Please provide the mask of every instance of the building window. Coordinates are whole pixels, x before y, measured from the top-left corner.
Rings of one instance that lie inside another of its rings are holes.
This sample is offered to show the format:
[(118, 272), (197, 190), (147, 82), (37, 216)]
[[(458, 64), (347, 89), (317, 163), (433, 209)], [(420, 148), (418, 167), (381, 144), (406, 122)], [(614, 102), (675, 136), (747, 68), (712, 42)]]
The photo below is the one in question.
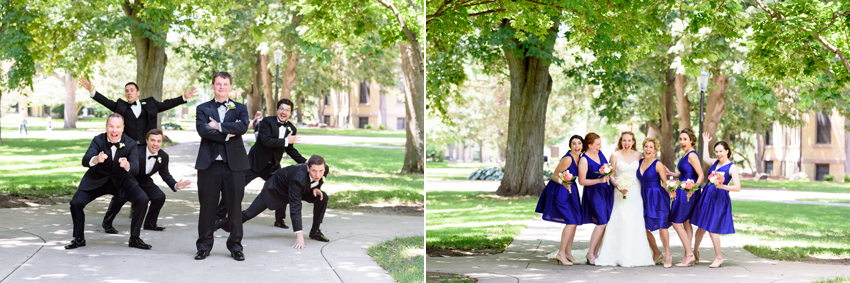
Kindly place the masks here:
[(406, 123), (405, 122), (405, 118), (397, 118), (397, 125), (396, 129), (399, 130), (405, 130)]
[(329, 95), (324, 95), (324, 105), (326, 106), (330, 106), (330, 102)]
[(359, 103), (362, 104), (368, 104), (369, 102), (370, 87), (369, 83), (365, 80), (363, 80), (359, 85)]
[(766, 174), (773, 175), (774, 175), (773, 164), (774, 164), (773, 161), (765, 161), (764, 163), (765, 167), (764, 169)]
[(819, 112), (817, 116), (816, 140), (816, 144), (831, 144), (831, 123), (829, 118), (823, 110), (820, 114)]
[(358, 129), (359, 128), (364, 128), (366, 127), (364, 126), (369, 124), (369, 120), (368, 117), (359, 117)]
[(324, 124), (329, 125), (330, 125), (330, 118), (332, 118), (328, 115), (324, 115)]
[(828, 175), (829, 173), (829, 164), (816, 164), (815, 180), (822, 181), (824, 180), (824, 175)]
[(772, 134), (773, 130), (771, 126), (765, 133), (765, 146), (769, 146), (772, 145)]

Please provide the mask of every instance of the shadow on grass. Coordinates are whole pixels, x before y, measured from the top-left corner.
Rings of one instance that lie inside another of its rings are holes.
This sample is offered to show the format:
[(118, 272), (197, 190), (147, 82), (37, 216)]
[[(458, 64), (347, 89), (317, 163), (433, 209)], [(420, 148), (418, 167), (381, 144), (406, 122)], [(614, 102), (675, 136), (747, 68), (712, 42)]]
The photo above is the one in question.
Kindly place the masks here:
[(82, 158), (90, 143), (91, 139), (61, 140), (54, 140), (23, 138), (5, 138), (3, 144), (0, 144), (0, 177), (0, 193), (5, 193), (22, 196), (53, 196), (64, 195), (73, 193), (87, 168), (82, 166)]

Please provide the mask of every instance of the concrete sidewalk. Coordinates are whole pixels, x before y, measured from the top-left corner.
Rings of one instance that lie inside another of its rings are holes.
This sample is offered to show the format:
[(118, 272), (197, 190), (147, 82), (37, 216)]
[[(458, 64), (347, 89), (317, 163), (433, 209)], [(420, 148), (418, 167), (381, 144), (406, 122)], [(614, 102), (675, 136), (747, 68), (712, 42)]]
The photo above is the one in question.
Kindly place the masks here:
[[(375, 214), (329, 209), (322, 225), (322, 231), (332, 242), (326, 243), (306, 239), (307, 248), (303, 250), (292, 249), (296, 237), (291, 229), (282, 229), (272, 226), (274, 211), (266, 211), (251, 221), (244, 224), (244, 237), (242, 241), (246, 260), (242, 262), (233, 261), (225, 246), (227, 233), (220, 230), (215, 233), (215, 245), (208, 259), (197, 261), (193, 259), (197, 237), (198, 209), (195, 162), (198, 146), (197, 133), (182, 132), (169, 136), (181, 144), (165, 149), (171, 157), (170, 171), (175, 178), (192, 180), (192, 185), (183, 191), (171, 192), (159, 178), (154, 178), (167, 195), (167, 200), (160, 215), (159, 225), (168, 228), (162, 232), (142, 230), (141, 238), (154, 247), (151, 251), (127, 247), (130, 226), (129, 205), (126, 205), (113, 224), (121, 232), (116, 235), (106, 234), (100, 226), (110, 196), (104, 196), (90, 203), (86, 209), (86, 234), (87, 246), (72, 250), (65, 250), (63, 246), (72, 239), (72, 223), (68, 204), (8, 209), (0, 210), (0, 282), (272, 282), (395, 282), (392, 278), (366, 254), (366, 247), (397, 237), (423, 235), (424, 217)], [(247, 208), (262, 187), (262, 180), (256, 180), (247, 186), (242, 208)], [(302, 213), (306, 224), (312, 223), (312, 205), (305, 204)]]
[[(736, 243), (728, 237), (721, 237), (723, 257), (725, 261), (722, 267), (718, 269), (708, 268), (714, 256), (714, 251), (707, 233), (700, 247), (701, 263), (692, 267), (675, 267), (667, 269), (660, 265), (634, 268), (590, 266), (585, 263), (575, 266), (561, 266), (551, 259), (547, 259), (547, 254), (558, 250), (560, 237), (564, 225), (545, 221), (538, 216), (520, 234), (503, 253), (487, 256), (445, 257), (426, 257), (426, 270), (430, 272), (440, 272), (460, 274), (476, 278), (483, 282), (592, 282), (597, 283), (648, 282), (810, 282), (825, 277), (845, 276), (850, 278), (850, 269), (845, 265), (814, 264), (780, 261), (758, 258), (742, 248), (740, 243)], [(588, 250), (588, 242), (594, 225), (582, 225), (577, 228), (572, 255), (578, 257), (577, 250)], [(674, 264), (680, 262), (684, 254), (684, 249), (674, 230), (670, 228), (671, 251)], [(654, 234), (659, 245), (662, 249), (657, 230)]]

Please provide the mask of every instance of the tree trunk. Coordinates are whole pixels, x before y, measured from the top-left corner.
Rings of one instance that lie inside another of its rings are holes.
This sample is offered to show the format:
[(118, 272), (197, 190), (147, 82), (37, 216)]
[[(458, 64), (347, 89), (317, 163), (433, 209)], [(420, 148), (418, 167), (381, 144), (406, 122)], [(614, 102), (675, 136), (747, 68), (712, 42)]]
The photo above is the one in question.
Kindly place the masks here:
[[(2, 89), (0, 89), (0, 103), (2, 100), (2, 93), (3, 95)], [(2, 135), (0, 135), (0, 144), (2, 144)], [(0, 115), (1, 118), (3, 116), (1, 115)], [(3, 132), (1, 131), (0, 131), (1, 134)]]
[[(495, 194), (502, 196), (531, 195), (539, 195), (544, 188), (543, 179), (543, 148), (545, 135), (546, 109), (553, 82), (549, 72), (551, 61), (527, 55), (524, 50), (518, 50), (505, 44), (502, 48), (509, 69), (511, 87), (506, 158), (506, 162), (503, 179)], [(547, 48), (553, 48), (560, 21), (556, 19), (550, 28), (545, 43)], [(502, 28), (510, 28), (510, 20), (503, 20)], [(518, 38), (511, 38), (515, 46), (521, 46)]]
[(687, 81), (687, 76), (676, 74), (675, 77), (675, 81), (674, 86), (676, 94), (676, 105), (678, 117), (678, 129), (681, 130), (687, 128), (692, 128), (690, 125), (691, 121), (690, 112), (691, 104), (687, 97), (685, 92), (685, 88)]
[[(135, 49), (137, 62), (136, 67), (137, 71), (135, 83), (139, 86), (139, 99), (154, 97), (157, 101), (162, 101), (163, 82), (163, 78), (167, 62), (167, 57), (164, 46), (149, 38), (152, 36), (166, 38), (166, 33), (152, 30), (131, 23), (131, 38)], [(145, 23), (145, 19), (140, 19), (138, 15), (139, 10), (133, 9), (133, 6), (139, 6), (141, 10), (144, 4), (131, 4), (130, 1), (123, 1), (122, 7), (127, 17), (131, 19), (131, 22), (141, 23)], [(155, 128), (160, 128), (161, 122), (161, 115), (158, 113)]]
[[(714, 74), (711, 79), (714, 86), (709, 92), (706, 101), (706, 109), (704, 125), (706, 133), (708, 132), (715, 142), (719, 141), (716, 134), (718, 130), (719, 123), (725, 111), (725, 104), (726, 100), (725, 93), (728, 83), (728, 76), (721, 74)], [(713, 152), (713, 149), (710, 144), (709, 152)], [(699, 134), (701, 138), (701, 133), (699, 133)]]
[(424, 173), (424, 136), (425, 138), (424, 129), (424, 68), (423, 59), (419, 43), (415, 36), (408, 36), (408, 42), (403, 42), (399, 43), (406, 91), (405, 92), (406, 134), (405, 157), (401, 173)]
[(482, 163), (484, 162), (483, 156), (484, 146), (484, 142), (483, 140), (479, 140), (478, 142), (479, 146), (479, 162)]
[(76, 92), (77, 88), (77, 80), (72, 75), (71, 71), (66, 70), (65, 75), (61, 79), (63, 80), (66, 93), (64, 112), (64, 124), (63, 128), (69, 129), (72, 128), (76, 128), (77, 114)]
[(296, 77), (296, 69), (298, 61), (298, 54), (294, 52), (288, 56), (287, 55), (287, 60), (281, 80), (280, 99), (286, 98), (287, 99), (291, 99), (291, 92), (294, 86)]
[(676, 103), (674, 99), (676, 95), (676, 86), (675, 70), (668, 68), (665, 73), (665, 87), (664, 91), (660, 96), (661, 114), (660, 121), (660, 125), (653, 121), (651, 124), (652, 129), (657, 133), (657, 138), (661, 144), (659, 148), (661, 155), (660, 161), (668, 168), (675, 168), (675, 154), (677, 146), (675, 132), (673, 125)]
[(379, 109), (380, 109), (379, 116), (380, 114), (379, 123), (380, 125), (387, 126), (387, 111), (386, 98), (386, 94), (380, 92), (379, 97), (380, 97), (379, 104), (380, 102)]
[(757, 174), (765, 172), (763, 159), (765, 147), (764, 142), (762, 139), (762, 135), (760, 134), (755, 134), (756, 142), (756, 150), (754, 159), (756, 164), (755, 168), (755, 172), (756, 176)]
[(318, 121), (317, 125), (320, 124), (325, 123), (324, 120), (324, 110), (325, 104), (324, 102), (327, 96), (327, 99), (330, 99), (330, 94), (325, 95), (326, 91), (320, 88), (319, 89), (319, 93), (323, 94), (322, 95), (319, 100), (317, 104), (317, 115), (318, 113), (317, 121)]
[(277, 101), (275, 101), (274, 92), (273, 88), (275, 85), (273, 82), (273, 78), (268, 67), (269, 63), (269, 54), (261, 55), (263, 54), (259, 55), (260, 59), (259, 67), (260, 71), (260, 75), (262, 83), (262, 91), (264, 94), (266, 105), (266, 116), (276, 116), (276, 109)]
[(292, 109), (296, 111), (296, 117), (297, 123), (302, 123), (303, 121), (303, 113), (302, 109), (304, 104), (303, 93), (304, 92), (299, 91), (298, 94), (299, 98), (297, 99), (298, 103), (296, 109)]
[(252, 92), (248, 96), (247, 103), (246, 105), (248, 109), (250, 118), (253, 118), (254, 114), (258, 111), (262, 112), (262, 108), (263, 102), (264, 97), (262, 89), (262, 74), (260, 66), (261, 60), (259, 53), (257, 52), (254, 57), (255, 61), (252, 68)]

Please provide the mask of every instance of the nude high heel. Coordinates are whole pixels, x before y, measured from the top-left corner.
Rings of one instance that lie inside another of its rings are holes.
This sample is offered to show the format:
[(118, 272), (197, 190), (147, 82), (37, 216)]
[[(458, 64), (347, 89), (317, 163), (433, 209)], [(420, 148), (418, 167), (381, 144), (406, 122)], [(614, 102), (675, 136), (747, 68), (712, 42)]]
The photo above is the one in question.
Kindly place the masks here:
[[(689, 267), (694, 265), (695, 259), (693, 259), (689, 261), (688, 262), (683, 264), (683, 263), (676, 264), (677, 267)], [(693, 253), (688, 255), (686, 255), (686, 259), (688, 257), (694, 257)]]
[(724, 260), (722, 258), (721, 260), (718, 264), (717, 262), (717, 265), (713, 265), (713, 264), (708, 267), (712, 268), (717, 268), (721, 267), (722, 263), (723, 265)]

